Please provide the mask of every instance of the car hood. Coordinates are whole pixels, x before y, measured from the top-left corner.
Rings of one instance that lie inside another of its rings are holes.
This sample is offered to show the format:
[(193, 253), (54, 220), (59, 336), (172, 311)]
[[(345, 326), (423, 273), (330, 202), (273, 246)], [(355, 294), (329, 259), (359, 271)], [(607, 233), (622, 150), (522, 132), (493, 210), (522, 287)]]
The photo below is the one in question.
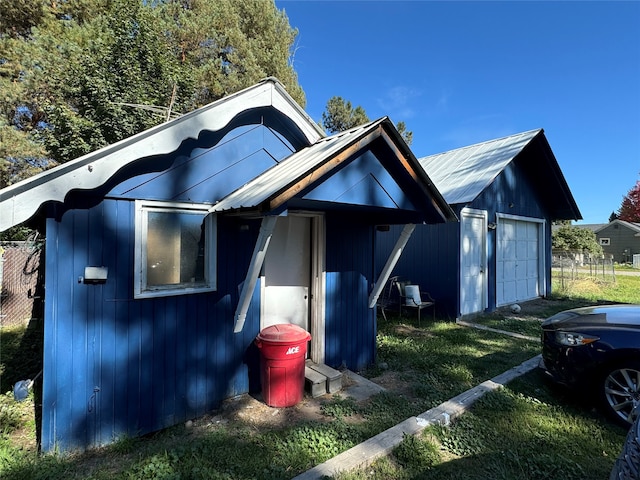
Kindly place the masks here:
[(542, 328), (551, 329), (555, 329), (577, 327), (581, 326), (585, 327), (608, 326), (618, 325), (628, 327), (640, 327), (640, 305), (607, 305), (605, 306), (597, 306), (577, 308), (560, 312), (546, 319), (542, 324)]

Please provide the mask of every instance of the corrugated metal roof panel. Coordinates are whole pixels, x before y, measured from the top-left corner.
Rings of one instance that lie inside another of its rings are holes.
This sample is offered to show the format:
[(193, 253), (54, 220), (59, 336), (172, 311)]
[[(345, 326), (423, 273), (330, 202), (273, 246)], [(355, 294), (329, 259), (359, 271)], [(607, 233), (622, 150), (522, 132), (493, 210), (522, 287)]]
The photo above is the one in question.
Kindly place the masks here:
[(485, 142), (438, 154), (424, 157), (418, 160), (445, 199), (450, 205), (468, 203), (474, 200), (523, 149), (543, 129), (537, 129)]
[(458, 221), (456, 215), (404, 142), (387, 116), (380, 119), (318, 141), (314, 144), (291, 155), (276, 165), (221, 200), (209, 209), (212, 213), (233, 210), (243, 210), (247, 213), (264, 214), (275, 213), (284, 208), (289, 201), (295, 198), (302, 199), (307, 192), (326, 180), (348, 162), (355, 160), (367, 149), (375, 150), (389, 159), (394, 156), (398, 162), (383, 167), (388, 170), (390, 166), (397, 169), (399, 182), (409, 182), (406, 186), (421, 206), (415, 205), (434, 223), (449, 221)]
[(342, 150), (376, 130), (387, 117), (320, 140), (311, 146), (293, 154), (218, 202), (209, 211), (214, 212), (242, 209), (253, 209), (259, 206), (264, 202), (293, 185), (334, 157)]

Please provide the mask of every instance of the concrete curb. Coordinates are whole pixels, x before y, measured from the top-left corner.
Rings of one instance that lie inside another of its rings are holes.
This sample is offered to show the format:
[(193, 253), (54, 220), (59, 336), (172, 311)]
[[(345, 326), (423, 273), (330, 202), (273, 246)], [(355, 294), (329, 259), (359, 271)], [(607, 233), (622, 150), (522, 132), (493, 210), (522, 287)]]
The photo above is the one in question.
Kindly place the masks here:
[(426, 427), (433, 424), (447, 425), (450, 421), (465, 412), (472, 404), (486, 393), (497, 389), (515, 378), (537, 368), (542, 356), (538, 355), (517, 366), (433, 408), (415, 417), (411, 417), (389, 429), (315, 467), (295, 477), (294, 480), (314, 480), (329, 476), (333, 476), (340, 472), (347, 471), (366, 466), (381, 457), (389, 454), (396, 446), (400, 444), (406, 435), (417, 435)]
[(456, 324), (467, 327), (498, 333), (516, 338), (523, 339), (531, 341), (539, 342), (541, 338), (526, 336), (518, 333), (506, 331), (489, 327), (482, 325), (468, 322), (457, 319)]

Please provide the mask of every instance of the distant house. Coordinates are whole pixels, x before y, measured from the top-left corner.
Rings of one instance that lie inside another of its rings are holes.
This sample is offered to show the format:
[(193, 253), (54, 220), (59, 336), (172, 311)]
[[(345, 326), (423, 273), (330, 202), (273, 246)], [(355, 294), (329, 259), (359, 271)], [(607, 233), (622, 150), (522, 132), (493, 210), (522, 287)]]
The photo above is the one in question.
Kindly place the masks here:
[(614, 262), (621, 263), (633, 263), (633, 255), (640, 254), (640, 223), (636, 223), (628, 222), (617, 219), (609, 223), (605, 224), (594, 224), (574, 225), (577, 227), (590, 229), (595, 233), (596, 239), (601, 246), (605, 255), (611, 255)]
[[(459, 223), (418, 226), (392, 273), (417, 284), (434, 297), (439, 314), (453, 318), (496, 309), (501, 306), (545, 296), (551, 290), (551, 221), (580, 219), (581, 215), (542, 129), (537, 129), (419, 159), (424, 169), (460, 219)], [(388, 232), (377, 232), (377, 253), (383, 257), (392, 249), (393, 233), (399, 228), (391, 227)]]
[(25, 222), (46, 233), (45, 258), (44, 340), (40, 435), (42, 451), (80, 449), (102, 445), (124, 436), (137, 436), (179, 423), (216, 408), (224, 398), (260, 389), (254, 340), (261, 329), (276, 323), (296, 324), (311, 332), (309, 359), (337, 368), (360, 369), (376, 361), (376, 298), (386, 279), (375, 273), (374, 248), (376, 225), (457, 222), (457, 218), (387, 117), (328, 138), (275, 79), (268, 79), (200, 109), (11, 186), (0, 191), (0, 231)]

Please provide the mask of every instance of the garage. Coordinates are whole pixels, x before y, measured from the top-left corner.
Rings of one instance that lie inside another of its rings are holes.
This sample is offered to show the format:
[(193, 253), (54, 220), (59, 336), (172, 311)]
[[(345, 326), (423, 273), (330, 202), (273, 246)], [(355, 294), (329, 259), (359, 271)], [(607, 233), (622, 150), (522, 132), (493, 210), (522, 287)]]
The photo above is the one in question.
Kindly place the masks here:
[(496, 302), (497, 306), (533, 299), (545, 294), (542, 272), (544, 272), (542, 249), (543, 245), (542, 234), (543, 221), (535, 219), (512, 218), (500, 215), (497, 227), (496, 262)]

